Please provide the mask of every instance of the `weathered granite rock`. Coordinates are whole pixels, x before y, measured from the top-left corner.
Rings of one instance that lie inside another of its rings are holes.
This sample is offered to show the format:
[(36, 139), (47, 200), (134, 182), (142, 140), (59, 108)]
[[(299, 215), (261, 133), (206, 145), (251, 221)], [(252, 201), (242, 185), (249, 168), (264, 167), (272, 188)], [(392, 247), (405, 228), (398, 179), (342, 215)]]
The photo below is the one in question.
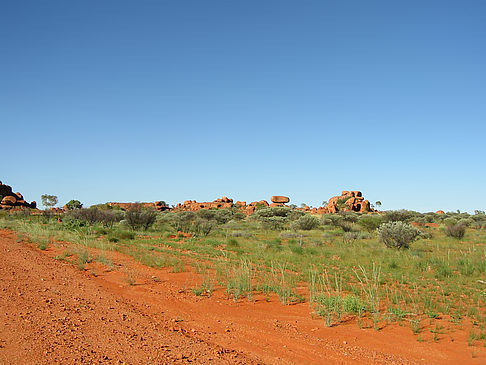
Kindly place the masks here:
[(272, 196), (271, 199), (272, 203), (286, 203), (290, 202), (290, 198), (285, 196)]

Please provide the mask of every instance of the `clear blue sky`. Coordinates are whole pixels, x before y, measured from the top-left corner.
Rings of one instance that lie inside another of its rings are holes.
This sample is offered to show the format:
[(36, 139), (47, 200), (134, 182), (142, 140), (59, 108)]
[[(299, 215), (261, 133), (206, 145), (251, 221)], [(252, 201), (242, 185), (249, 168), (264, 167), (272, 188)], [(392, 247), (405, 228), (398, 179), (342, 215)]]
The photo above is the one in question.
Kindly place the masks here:
[(0, 130), (2, 153), (0, 179), (25, 195), (26, 200), (39, 200), (42, 193), (58, 195), (62, 204), (74, 198), (88, 205), (108, 201), (145, 201), (164, 200), (172, 204), (188, 199), (211, 201), (223, 195), (246, 201), (269, 199), (271, 195), (288, 195), (296, 205), (303, 202), (316, 206), (342, 190), (361, 190), (370, 201), (382, 200), (384, 209), (410, 209), (422, 211), (486, 209), (486, 152), (486, 1), (386, 1), (283, 1), (224, 1), (109, 1), (21, 0), (0, 2)]

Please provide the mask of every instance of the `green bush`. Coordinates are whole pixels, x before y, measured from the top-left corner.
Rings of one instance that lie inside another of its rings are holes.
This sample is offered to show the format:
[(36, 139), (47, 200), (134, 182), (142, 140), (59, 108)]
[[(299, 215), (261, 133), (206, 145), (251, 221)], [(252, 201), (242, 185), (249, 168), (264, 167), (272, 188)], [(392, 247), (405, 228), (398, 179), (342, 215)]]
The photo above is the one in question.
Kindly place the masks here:
[(409, 222), (415, 215), (416, 217), (416, 212), (405, 210), (393, 210), (389, 211), (386, 211), (383, 216), (383, 221), (386, 222)]
[(291, 210), (290, 208), (284, 207), (267, 207), (259, 210), (254, 213), (252, 217), (257, 219), (264, 218), (279, 216), (280, 217), (286, 217), (290, 214)]
[(358, 223), (361, 227), (369, 232), (372, 232), (376, 230), (382, 223), (382, 217), (378, 215), (365, 215), (361, 217), (360, 217), (358, 221)]
[(378, 236), (381, 241), (389, 248), (395, 248), (399, 249), (404, 248), (409, 248), (410, 244), (411, 243), (420, 237), (421, 233), (418, 229), (407, 223), (399, 221), (397, 222), (391, 222), (382, 224), (377, 230)]
[(272, 216), (270, 217), (264, 217), (260, 218), (260, 222), (263, 229), (270, 230), (283, 230), (285, 226), (288, 222), (288, 218), (280, 216)]
[(176, 231), (189, 232), (191, 228), (193, 222), (197, 217), (196, 213), (188, 211), (182, 211), (175, 213), (166, 213), (162, 216), (161, 221), (167, 223), (175, 229)]
[(192, 233), (197, 236), (207, 236), (215, 226), (215, 222), (216, 221), (199, 218), (192, 222), (189, 231)]
[(319, 220), (315, 217), (307, 214), (301, 217), (294, 222), (293, 222), (292, 226), (294, 229), (307, 230), (311, 230), (317, 228), (319, 225)]
[(131, 240), (135, 238), (135, 233), (131, 231), (127, 231), (123, 230), (121, 231), (114, 231), (110, 232), (107, 236), (107, 239), (111, 242), (118, 242), (121, 240)]
[(450, 217), (448, 217), (444, 219), (443, 222), (445, 226), (452, 226), (457, 224), (458, 222), (456, 218)]
[(347, 244), (353, 243), (354, 242), (362, 237), (361, 234), (361, 232), (345, 232), (343, 235), (343, 242)]

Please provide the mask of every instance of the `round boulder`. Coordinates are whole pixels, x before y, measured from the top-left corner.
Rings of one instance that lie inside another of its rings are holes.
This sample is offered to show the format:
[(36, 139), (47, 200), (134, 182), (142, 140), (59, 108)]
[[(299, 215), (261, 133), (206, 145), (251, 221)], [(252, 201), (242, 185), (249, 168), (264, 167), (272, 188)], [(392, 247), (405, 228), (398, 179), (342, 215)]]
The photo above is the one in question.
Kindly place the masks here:
[(4, 205), (14, 206), (16, 204), (17, 200), (15, 196), (6, 196), (1, 200), (1, 204)]

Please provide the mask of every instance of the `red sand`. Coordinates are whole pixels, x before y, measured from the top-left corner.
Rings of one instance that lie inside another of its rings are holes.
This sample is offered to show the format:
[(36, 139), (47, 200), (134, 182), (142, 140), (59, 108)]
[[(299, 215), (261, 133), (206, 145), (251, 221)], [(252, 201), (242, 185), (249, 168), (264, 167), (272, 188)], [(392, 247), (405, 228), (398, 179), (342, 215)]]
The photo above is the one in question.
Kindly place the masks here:
[[(2, 257), (0, 264), (0, 364), (100, 363), (105, 364), (194, 363), (345, 364), (414, 364), (486, 364), (486, 348), (479, 344), (467, 346), (467, 331), (459, 329), (439, 336), (439, 340), (419, 342), (408, 326), (388, 325), (380, 331), (359, 328), (354, 321), (329, 328), (325, 327), (323, 319), (314, 317), (308, 303), (283, 306), (272, 296), (269, 302), (258, 295), (253, 302), (243, 299), (237, 303), (227, 298), (222, 289), (215, 291), (211, 297), (197, 297), (189, 289), (197, 286), (202, 278), (191, 272), (173, 273), (144, 266), (136, 262), (130, 257), (117, 253), (107, 253), (116, 267), (111, 272), (101, 263), (92, 263), (83, 271), (68, 263), (53, 258), (63, 250), (53, 246), (42, 252), (33, 245), (16, 241), (14, 232), (0, 231), (0, 250)], [(135, 285), (128, 284), (127, 273), (135, 278)]]

